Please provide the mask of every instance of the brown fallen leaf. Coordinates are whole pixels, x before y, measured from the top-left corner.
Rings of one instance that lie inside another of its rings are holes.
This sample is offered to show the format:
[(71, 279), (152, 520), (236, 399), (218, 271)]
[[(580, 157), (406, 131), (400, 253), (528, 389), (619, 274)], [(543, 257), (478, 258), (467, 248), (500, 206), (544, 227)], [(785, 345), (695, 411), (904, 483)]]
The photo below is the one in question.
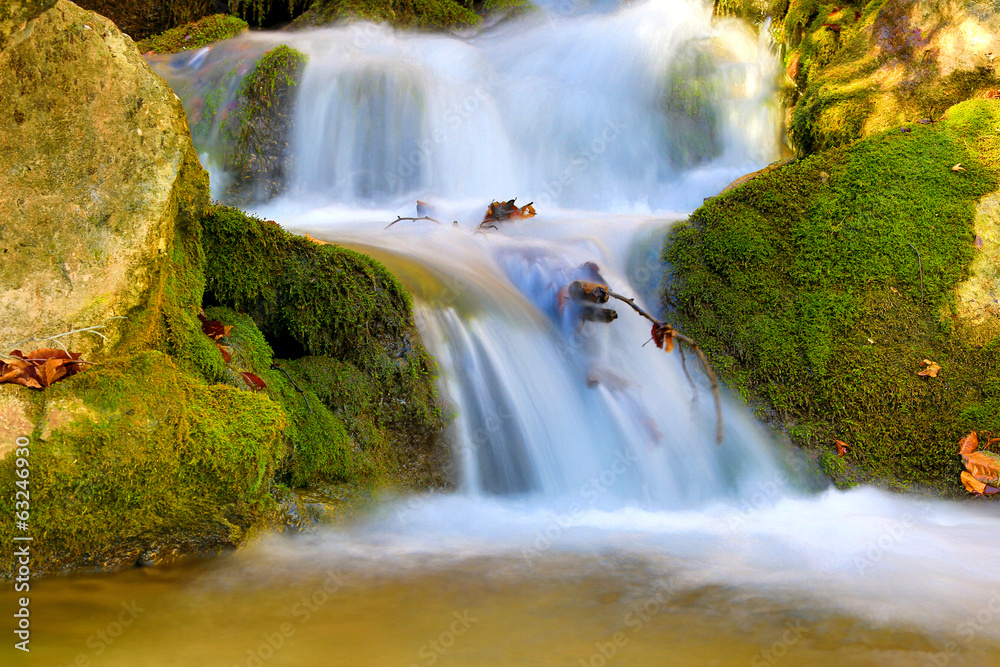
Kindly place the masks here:
[(515, 204), (516, 198), (503, 202), (494, 201), (489, 205), (481, 226), (487, 223), (529, 218), (533, 217), (537, 214), (531, 202), (519, 208)]
[(839, 440), (834, 440), (838, 457), (841, 457), (845, 455), (849, 449), (849, 445)]
[(208, 337), (217, 342), (223, 337), (228, 336), (232, 328), (232, 325), (224, 325), (220, 322), (216, 320), (209, 320), (203, 315), (199, 313), (198, 317), (202, 324), (202, 330)]
[(962, 163), (958, 163), (951, 167), (951, 171), (958, 172), (962, 172), (966, 171), (966, 169), (960, 165)]
[(901, 294), (900, 293), (895, 287), (891, 286), (890, 285), (890, 289), (893, 293), (897, 294)]
[(263, 391), (266, 387), (266, 383), (259, 377), (252, 373), (246, 372), (242, 372), (241, 375), (246, 383), (248, 384), (253, 391)]
[(978, 249), (982, 249), (984, 245), (984, 242), (981, 236), (977, 235), (976, 236), (974, 242), (975, 247)]
[(84, 362), (79, 361), (80, 353), (67, 352), (59, 349), (41, 348), (30, 352), (26, 355), (19, 350), (15, 350), (11, 353), (9, 362), (0, 360), (0, 384), (9, 383), (37, 389), (42, 389), (85, 369)]
[(669, 354), (673, 350), (675, 342), (674, 337), (675, 330), (669, 325), (665, 323), (654, 323), (651, 330), (651, 334), (655, 345)]
[(932, 360), (926, 359), (921, 360), (921, 366), (923, 370), (917, 372), (917, 375), (927, 377), (936, 378), (942, 369), (942, 367)]
[(230, 363), (232, 356), (229, 347), (223, 345), (216, 340), (216, 344), (222, 355), (225, 363)]
[(978, 495), (993, 495), (1000, 491), (998, 488), (988, 485), (976, 478), (967, 471), (962, 471), (960, 478), (963, 485), (969, 492)]

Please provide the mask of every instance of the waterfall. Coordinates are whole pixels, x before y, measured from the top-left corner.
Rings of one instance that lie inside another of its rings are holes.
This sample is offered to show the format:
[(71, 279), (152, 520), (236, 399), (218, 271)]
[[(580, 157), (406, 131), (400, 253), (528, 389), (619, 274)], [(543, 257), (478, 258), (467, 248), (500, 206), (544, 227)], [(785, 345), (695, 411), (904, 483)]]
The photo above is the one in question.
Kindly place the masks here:
[[(642, 556), (654, 569), (683, 570), (693, 583), (749, 586), (796, 602), (810, 597), (882, 624), (908, 619), (946, 629), (968, 600), (984, 605), (990, 584), (1000, 588), (1000, 577), (987, 566), (996, 518), (947, 503), (920, 502), (870, 489), (816, 492), (796, 468), (797, 457), (774, 441), (735, 398), (723, 396), (725, 442), (716, 445), (711, 394), (693, 356), (668, 355), (651, 345), (649, 324), (621, 304), (612, 324), (581, 323), (558, 304), (561, 287), (596, 270), (615, 289), (656, 312), (658, 283), (665, 271), (658, 252), (668, 226), (741, 175), (778, 157), (778, 110), (773, 101), (778, 62), (766, 41), (735, 20), (712, 20), (710, 2), (666, 0), (583, 6), (555, 0), (540, 11), (471, 36), (408, 33), (363, 23), (302, 33), (259, 33), (153, 64), (183, 97), (217, 193), (222, 180), (222, 124), (240, 74), (266, 49), (283, 42), (310, 55), (299, 89), (287, 195), (256, 210), (286, 227), (367, 251), (391, 268), (414, 294), (416, 317), (425, 343), (440, 364), (440, 392), (455, 415), (449, 434), (462, 471), (461, 493), (428, 496), (328, 538), (296, 558), (354, 560), (519, 551), (530, 561), (552, 550), (614, 549)], [(539, 216), (484, 233), (474, 233), (490, 200), (534, 201)], [(415, 199), (427, 201), (443, 224), (405, 221), (384, 229), (397, 216), (416, 216)]]

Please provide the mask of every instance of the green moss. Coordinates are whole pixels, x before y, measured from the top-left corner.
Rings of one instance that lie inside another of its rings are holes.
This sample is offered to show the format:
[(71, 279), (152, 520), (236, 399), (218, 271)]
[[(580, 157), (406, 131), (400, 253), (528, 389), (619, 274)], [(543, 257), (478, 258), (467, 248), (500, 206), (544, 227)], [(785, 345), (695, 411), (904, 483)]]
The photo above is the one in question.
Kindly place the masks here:
[(210, 382), (222, 380), (225, 368), (212, 341), (203, 335), (197, 317), (205, 285), (201, 218), (207, 204), (207, 174), (201, 167), (192, 147), (186, 156), (175, 185), (171, 206), (176, 212), (174, 234), (164, 251), (146, 273), (155, 279), (145, 302), (128, 313), (124, 319), (112, 323), (123, 328), (121, 341), (112, 352), (112, 356), (125, 356), (152, 349), (168, 353), (180, 366), (197, 373)]
[[(321, 482), (351, 482), (374, 486), (387, 479), (387, 471), (370, 452), (365, 439), (353, 440), (341, 419), (320, 397), (341, 392), (325, 382), (335, 382), (336, 378), (317, 378), (316, 383), (296, 372), (294, 362), (281, 362), (276, 365), (271, 348), (251, 317), (223, 307), (206, 308), (206, 317), (231, 326), (230, 334), (221, 341), (230, 349), (231, 357), (227, 373), (227, 382), (238, 387), (250, 389), (240, 373), (247, 372), (255, 374), (265, 382), (267, 395), (281, 405), (289, 422), (283, 435), (286, 451), (277, 477), (292, 487), (300, 487)], [(367, 408), (369, 404), (356, 401), (352, 405)]]
[(469, 7), (453, 0), (318, 0), (307, 13), (303, 15), (297, 23), (302, 26), (321, 25), (344, 19), (359, 19), (376, 22), (385, 22), (399, 27), (444, 28), (478, 24), (481, 18)]
[(138, 41), (137, 46), (141, 53), (151, 52), (164, 54), (199, 48), (217, 42), (236, 37), (248, 29), (248, 24), (239, 18), (225, 14), (215, 14), (187, 24), (175, 27), (160, 34)]
[[(666, 296), (673, 320), (704, 347), (722, 376), (792, 434), (797, 443), (830, 448), (835, 438), (852, 445), (846, 461), (865, 477), (897, 484), (926, 483), (948, 491), (957, 490), (956, 442), (971, 429), (1000, 433), (996, 372), (1000, 365), (1000, 340), (978, 348), (955, 335), (949, 314), (953, 287), (966, 276), (974, 251), (972, 225), (976, 199), (998, 187), (992, 132), (1000, 122), (1000, 112), (989, 102), (970, 102), (951, 109), (948, 120), (902, 132), (897, 128), (850, 146), (835, 148), (765, 174), (707, 203), (671, 232), (664, 256), (673, 268)], [(935, 360), (945, 369), (937, 379), (916, 376), (923, 358)], [(950, 170), (962, 162), (964, 173)]]
[[(433, 362), (422, 346), (412, 321), (410, 298), (401, 285), (382, 265), (365, 255), (332, 245), (320, 245), (286, 232), (274, 223), (251, 218), (236, 209), (214, 205), (205, 219), (207, 299), (246, 313), (256, 323), (279, 357), (296, 360), (281, 363), (314, 404), (325, 405), (347, 430), (356, 456), (343, 462), (344, 475), (355, 474), (370, 479), (396, 475), (405, 459), (431, 451), (441, 427), (441, 414), (433, 384)], [(278, 371), (263, 368), (261, 377), (272, 377), (282, 388), (283, 403), (291, 414), (301, 415), (306, 404)], [(303, 423), (303, 431), (328, 428)]]
[[(135, 560), (141, 552), (169, 543), (208, 548), (238, 544), (246, 531), (274, 510), (268, 486), (284, 453), (281, 434), (286, 422), (280, 407), (268, 398), (222, 385), (210, 386), (185, 372), (160, 352), (144, 352), (82, 373), (44, 391), (46, 417), (31, 438), (31, 499), (35, 565), (50, 572), (67, 563), (101, 566)], [(14, 488), (13, 456), (0, 463), (0, 479), (5, 488)], [(12, 512), (13, 495), (3, 495), (0, 507)], [(9, 552), (0, 565), (9, 572)], [(1, 528), (9, 542), (10, 523)]]

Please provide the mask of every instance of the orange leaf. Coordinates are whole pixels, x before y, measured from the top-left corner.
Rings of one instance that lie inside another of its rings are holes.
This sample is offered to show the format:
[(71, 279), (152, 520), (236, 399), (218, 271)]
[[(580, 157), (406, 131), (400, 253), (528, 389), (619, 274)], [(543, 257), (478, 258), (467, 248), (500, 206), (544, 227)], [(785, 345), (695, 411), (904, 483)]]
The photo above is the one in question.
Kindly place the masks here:
[(318, 245), (329, 245), (329, 243), (325, 241), (317, 239), (313, 237), (308, 234), (303, 234), (304, 238)]
[(963, 462), (967, 470), (974, 476), (981, 481), (994, 484), (1000, 484), (1000, 456), (989, 452), (974, 452), (962, 455)]
[(921, 366), (923, 370), (917, 372), (917, 375), (920, 376), (936, 378), (942, 369), (942, 367), (932, 360), (926, 359), (921, 360)]
[(216, 341), (216, 344), (222, 355), (225, 363), (230, 363), (232, 356), (227, 347), (223, 345)]
[(66, 362), (62, 359), (53, 358), (49, 358), (38, 368), (37, 373), (39, 380), (43, 387), (47, 387), (66, 376), (67, 371), (64, 366)]
[(984, 483), (978, 480), (966, 471), (962, 471), (960, 479), (964, 487), (971, 493), (980, 495), (984, 495), (986, 487)]
[(973, 431), (960, 441), (960, 454), (965, 455), (976, 451), (979, 445), (977, 433)]
[(834, 440), (838, 457), (841, 457), (845, 455), (849, 449), (849, 445), (839, 440)]

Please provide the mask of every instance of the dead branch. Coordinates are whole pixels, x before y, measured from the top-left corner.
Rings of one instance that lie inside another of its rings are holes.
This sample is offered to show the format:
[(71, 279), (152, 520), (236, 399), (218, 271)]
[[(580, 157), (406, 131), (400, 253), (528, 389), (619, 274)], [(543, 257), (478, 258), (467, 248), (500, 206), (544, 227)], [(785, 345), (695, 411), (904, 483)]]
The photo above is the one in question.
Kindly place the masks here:
[(397, 216), (397, 219), (387, 225), (384, 229), (387, 229), (395, 224), (400, 221), (411, 221), (428, 220), (436, 223), (437, 224), (442, 224), (441, 222), (435, 219), (428, 216), (414, 217), (405, 217)]
[[(68, 352), (67, 348), (59, 339), (63, 337), (79, 333), (91, 333), (98, 336), (106, 342), (109, 339), (97, 330), (106, 328), (107, 322), (117, 319), (126, 319), (125, 316), (116, 316), (107, 319), (104, 324), (72, 330), (47, 337), (32, 337), (18, 341), (12, 344), (10, 348), (12, 350), (17, 349), (22, 345), (26, 343), (39, 342), (50, 342), (58, 344), (64, 351)], [(10, 359), (9, 355), (0, 355)], [(86, 364), (91, 362), (82, 362)]]
[[(723, 437), (723, 423), (720, 397), (717, 378), (707, 358), (701, 348), (690, 338), (671, 328), (672, 337), (692, 348), (699, 358), (711, 384), (716, 411), (716, 419), (717, 443), (721, 444)], [(657, 326), (665, 327), (669, 325), (655, 318), (634, 303), (634, 298), (629, 298), (609, 290), (607, 295), (627, 304), (637, 313)]]

